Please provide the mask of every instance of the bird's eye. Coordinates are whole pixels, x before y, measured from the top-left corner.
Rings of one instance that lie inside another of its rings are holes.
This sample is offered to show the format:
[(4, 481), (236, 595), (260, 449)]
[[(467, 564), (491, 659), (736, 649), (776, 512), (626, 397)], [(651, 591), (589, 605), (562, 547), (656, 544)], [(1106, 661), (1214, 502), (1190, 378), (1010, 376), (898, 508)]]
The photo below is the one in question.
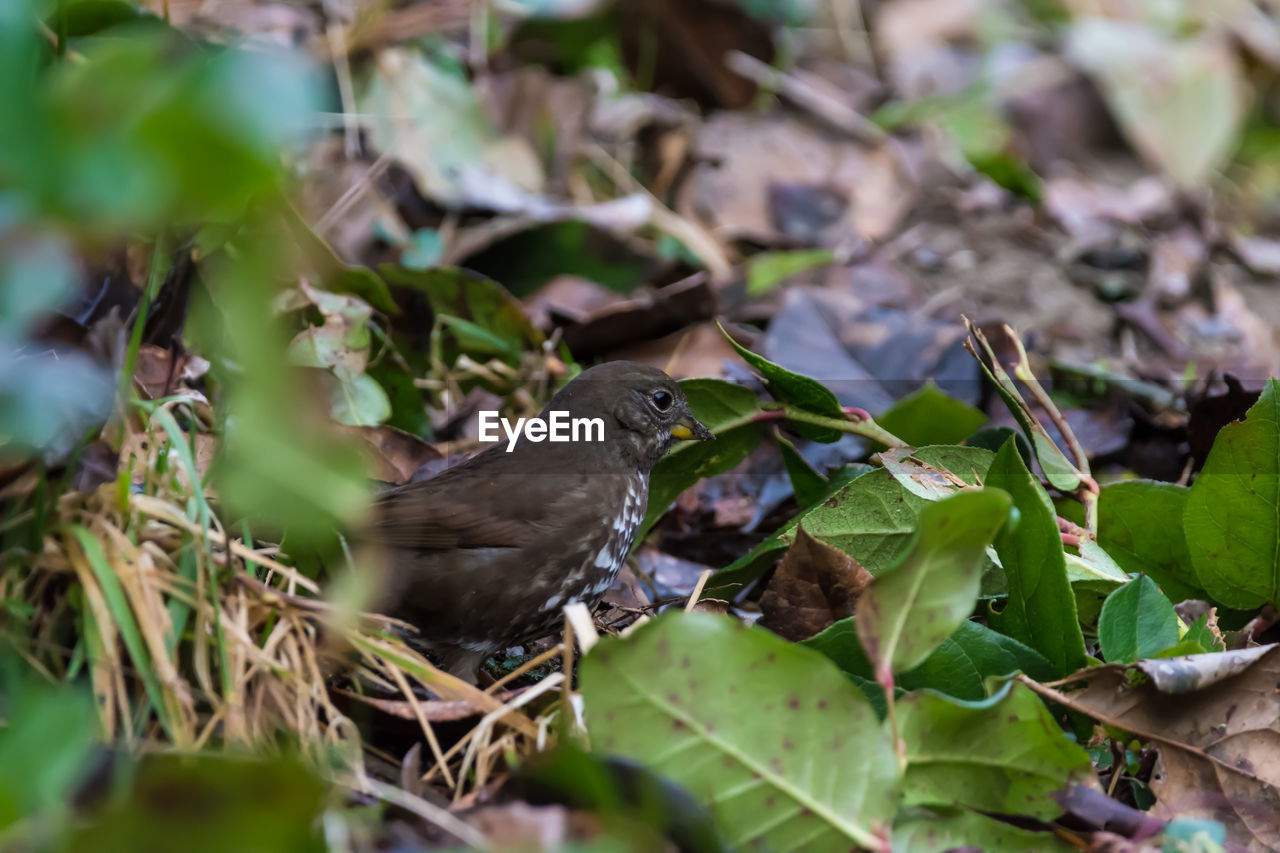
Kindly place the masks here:
[(664, 412), (670, 409), (674, 401), (673, 395), (665, 390), (660, 390), (653, 393), (651, 398), (654, 405), (658, 410)]

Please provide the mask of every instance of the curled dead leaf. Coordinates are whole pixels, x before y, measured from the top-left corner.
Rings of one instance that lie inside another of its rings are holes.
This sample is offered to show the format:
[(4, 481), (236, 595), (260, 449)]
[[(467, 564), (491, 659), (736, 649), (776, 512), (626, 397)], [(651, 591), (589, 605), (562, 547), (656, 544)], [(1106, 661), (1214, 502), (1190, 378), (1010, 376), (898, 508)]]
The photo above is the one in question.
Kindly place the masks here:
[(1273, 645), (1237, 652), (1213, 653), (1166, 660), (1140, 661), (1135, 668), (1150, 677), (1145, 683), (1132, 684), (1130, 666), (1096, 666), (1076, 674), (1085, 686), (1072, 692), (1047, 687), (1024, 677), (1019, 678), (1041, 695), (1155, 743), (1162, 761), (1151, 782), (1158, 801), (1149, 814), (1156, 818), (1193, 817), (1217, 820), (1227, 828), (1228, 850), (1268, 851), (1280, 848), (1280, 670), (1280, 646)]
[(801, 527), (797, 528), (795, 540), (784, 556), (763, 595), (760, 604), (763, 614), (760, 624), (788, 640), (797, 641), (807, 639), (837, 621), (852, 616), (858, 598), (873, 579), (872, 575), (848, 554), (811, 536)]

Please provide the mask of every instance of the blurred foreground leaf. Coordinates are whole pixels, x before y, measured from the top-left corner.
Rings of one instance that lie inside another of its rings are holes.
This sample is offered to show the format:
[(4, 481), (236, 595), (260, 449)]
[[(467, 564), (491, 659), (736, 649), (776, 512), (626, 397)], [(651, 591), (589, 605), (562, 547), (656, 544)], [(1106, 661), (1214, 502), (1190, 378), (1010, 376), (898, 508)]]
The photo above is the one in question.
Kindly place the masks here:
[(176, 838), (187, 853), (220, 853), (233, 849), (247, 853), (320, 853), (326, 849), (319, 821), (326, 801), (324, 784), (299, 762), (283, 759), (262, 761), (210, 755), (156, 755), (144, 759), (127, 794), (74, 833), (67, 850), (112, 850), (157, 853), (173, 850)]
[[(714, 803), (713, 815), (726, 841), (736, 848), (762, 844), (772, 849), (843, 850), (877, 845), (875, 826), (888, 826), (897, 807), (897, 768), (891, 746), (866, 699), (827, 659), (812, 651), (728, 618), (683, 612), (664, 614), (628, 638), (603, 639), (583, 661), (581, 674), (588, 726), (594, 749), (636, 758), (680, 783), (706, 803)], [(779, 737), (778, 720), (787, 721)]]

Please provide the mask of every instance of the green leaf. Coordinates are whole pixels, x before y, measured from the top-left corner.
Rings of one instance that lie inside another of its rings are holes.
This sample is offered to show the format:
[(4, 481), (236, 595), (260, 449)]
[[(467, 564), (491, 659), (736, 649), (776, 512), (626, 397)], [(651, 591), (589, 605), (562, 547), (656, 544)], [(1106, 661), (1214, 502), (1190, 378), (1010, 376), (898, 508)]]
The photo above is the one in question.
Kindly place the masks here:
[[(304, 264), (315, 273), (329, 292), (356, 295), (373, 308), (389, 316), (399, 316), (402, 312), (391, 296), (387, 283), (376, 273), (366, 267), (346, 264), (335, 251), (311, 226), (296, 209), (288, 205), (281, 205), (282, 221), (302, 251)], [(216, 242), (226, 242), (227, 236), (217, 235)]]
[(989, 450), (994, 454), (1011, 438), (1015, 438), (1019, 451), (1023, 458), (1025, 464), (1029, 467), (1033, 464), (1033, 453), (1030, 446), (1023, 435), (1011, 427), (1003, 426), (999, 427), (990, 427), (977, 430), (964, 441), (965, 445)]
[(101, 544), (86, 527), (76, 524), (67, 528), (77, 541), (87, 560), (102, 591), (103, 597), (124, 643), (132, 663), (161, 722), (172, 737), (174, 733), (168, 713), (169, 706), (165, 702), (159, 679), (150, 662), (150, 655), (124, 591), (117, 573), (108, 562)]
[(1208, 624), (1208, 613), (1204, 614), (1191, 625), (1183, 637), (1183, 641), (1197, 643), (1205, 652), (1225, 651), (1225, 645), (1222, 639), (1214, 634)]
[(1064, 734), (1043, 702), (1027, 687), (1010, 682), (992, 698), (979, 702), (962, 702), (925, 691), (910, 694), (899, 703), (900, 734), (907, 748), (907, 768), (903, 783), (904, 805), (965, 806), (979, 811), (1022, 815), (1049, 821), (1063, 811), (1048, 795), (1082, 778), (1091, 768), (1088, 753)]
[(1203, 596), (1191, 559), (1182, 525), (1189, 489), (1178, 485), (1147, 480), (1126, 480), (1105, 485), (1101, 490), (1098, 506), (1098, 542), (1128, 574), (1148, 574), (1174, 602)]
[[(807, 376), (790, 371), (741, 346), (720, 326), (722, 332), (742, 358), (762, 376), (769, 391), (777, 400), (821, 416), (844, 420), (845, 415), (834, 393), (819, 382)], [(837, 441), (844, 435), (841, 431), (825, 427), (797, 423), (792, 426), (796, 432), (812, 440), (829, 443)]]
[(553, 747), (523, 759), (504, 787), (505, 791), (524, 801), (555, 802), (575, 810), (589, 811), (604, 821), (606, 828), (632, 836), (619, 850), (662, 849), (664, 835), (683, 853), (729, 853), (716, 831), (710, 812), (684, 788), (641, 765), (584, 751), (571, 740), (561, 740)]
[(801, 250), (759, 253), (753, 256), (748, 263), (747, 276), (747, 294), (753, 296), (771, 290), (790, 277), (833, 261), (835, 256), (833, 251), (825, 249), (807, 249)]
[(150, 755), (141, 764), (128, 789), (115, 791), (95, 820), (79, 822), (66, 850), (171, 850), (174, 838), (182, 838), (182, 849), (188, 853), (215, 853), (232, 849), (252, 853), (319, 853), (327, 849), (322, 828), (329, 793), (315, 774), (296, 760), (277, 759), (265, 761), (205, 754), (189, 755)]
[(876, 668), (878, 683), (888, 683), (884, 675), (908, 670), (922, 663), (971, 614), (979, 592), (986, 547), (1007, 518), (1012, 503), (1008, 495), (993, 489), (965, 491), (923, 507), (914, 545), (902, 563), (880, 574), (856, 603), (856, 626), (859, 639)]
[(376, 426), (391, 416), (391, 403), (386, 393), (376, 380), (367, 374), (352, 376), (344, 371), (334, 371), (337, 378), (332, 396), (330, 414), (332, 418), (340, 423), (353, 426)]
[(931, 379), (924, 386), (896, 403), (886, 412), (876, 418), (876, 422), (886, 430), (914, 447), (930, 445), (959, 444), (987, 421), (986, 415), (971, 406), (944, 393)]
[[(902, 487), (912, 494), (930, 501), (934, 501), (952, 495), (964, 485), (978, 479), (974, 467), (964, 467), (962, 457), (971, 452), (966, 448), (957, 448), (950, 455), (952, 459), (951, 466), (957, 466), (959, 470), (938, 467), (922, 460), (913, 448), (899, 447), (882, 451), (877, 457), (884, 468)], [(985, 451), (975, 454), (984, 468), (989, 464), (990, 454)]]
[(4, 725), (0, 727), (0, 832), (21, 820), (69, 807), (73, 786), (87, 774), (96, 738), (93, 700), (86, 689), (64, 685), (55, 688), (36, 680), (27, 667), (5, 666), (0, 683), (0, 694), (5, 697)]
[[(1020, 670), (1038, 681), (1052, 680), (1056, 674), (1051, 664), (1036, 651), (979, 623), (967, 620), (918, 666), (895, 677), (895, 684), (906, 690), (931, 689), (959, 699), (978, 700), (987, 696), (985, 679), (995, 676), (1005, 676)], [(853, 617), (837, 622), (802, 643), (822, 652), (848, 674), (870, 683), (873, 690), (880, 691), (874, 683), (874, 669), (857, 637)]]
[(635, 538), (637, 544), (683, 491), (702, 479), (733, 469), (757, 447), (763, 434), (763, 424), (755, 421), (761, 410), (755, 391), (720, 379), (684, 379), (680, 385), (688, 400), (694, 417), (717, 436), (716, 441), (686, 441), (677, 443), (654, 468), (650, 476), (648, 504), (640, 535)]
[(729, 618), (696, 613), (667, 612), (626, 638), (603, 638), (581, 663), (581, 685), (592, 748), (633, 758), (670, 777), (709, 805), (726, 842), (736, 848), (831, 850), (879, 846), (877, 826), (888, 826), (897, 808), (898, 769), (891, 745), (863, 694), (824, 656)]
[[(815, 537), (848, 553), (874, 575), (897, 562), (908, 547), (921, 510), (929, 501), (906, 490), (884, 469), (876, 469), (861, 475), (822, 502), (793, 519), (782, 529), (727, 567), (713, 575), (707, 586), (709, 590), (750, 582), (767, 570), (790, 544), (790, 534), (802, 520), (807, 531)], [(977, 448), (941, 446), (916, 449), (914, 457), (937, 468), (945, 468), (972, 485), (985, 475), (993, 454)]]
[(1131, 663), (1137, 660), (1152, 657), (1179, 642), (1179, 621), (1172, 604), (1151, 578), (1143, 575), (1111, 593), (1103, 604), (1098, 627), (1099, 640), (1103, 655), (1109, 663)]
[(1129, 582), (1129, 575), (1112, 559), (1110, 555), (1095, 542), (1085, 539), (1079, 545), (1079, 555), (1066, 553), (1067, 577), (1075, 589), (1078, 584), (1088, 584), (1108, 592), (1119, 586)]
[(809, 507), (824, 497), (828, 489), (827, 481), (803, 457), (793, 443), (778, 432), (775, 437), (786, 470), (794, 491), (797, 502), (800, 507)]
[(992, 627), (1036, 649), (1052, 662), (1059, 675), (1065, 675), (1083, 666), (1085, 657), (1084, 641), (1079, 625), (1054, 508), (1044, 489), (1023, 462), (1014, 442), (1010, 439), (996, 456), (987, 474), (986, 486), (1005, 490), (1011, 495), (1020, 518), (1015, 529), (1003, 529), (994, 541), (1008, 583), (1008, 597), (1003, 612), (990, 614)]
[(1198, 580), (1214, 599), (1231, 608), (1250, 609), (1265, 603), (1280, 605), (1280, 517), (1276, 516), (1280, 500), (1280, 381), (1270, 379), (1257, 402), (1250, 408), (1244, 421), (1226, 425), (1219, 433), (1202, 470), (1190, 489), (1183, 518), (1186, 541)]
[(985, 336), (974, 327), (970, 326), (971, 333), (983, 349), (990, 363), (979, 357), (978, 362), (1030, 442), (1037, 459), (1046, 477), (1055, 488), (1069, 493), (1080, 487), (1081, 473), (1066, 457), (1053, 441), (1027, 405), (1012, 378), (1007, 374)]
[(906, 816), (895, 823), (891, 848), (894, 853), (945, 853), (959, 849), (974, 849), (1007, 853), (1071, 853), (1077, 849), (1049, 832), (1031, 832), (971, 811), (951, 809), (938, 813), (925, 809), (914, 809), (906, 811)]
[[(499, 284), (488, 278), (457, 268), (450, 267), (416, 270), (389, 264), (381, 264), (378, 269), (379, 273), (389, 284), (416, 290), (425, 294), (433, 310), (438, 316), (447, 317), (453, 339), (443, 356), (451, 365), (462, 352), (474, 352), (484, 358), (502, 353), (510, 363), (516, 363), (522, 351), (540, 346), (545, 337), (529, 320), (519, 302)], [(472, 345), (479, 350), (469, 350)]]

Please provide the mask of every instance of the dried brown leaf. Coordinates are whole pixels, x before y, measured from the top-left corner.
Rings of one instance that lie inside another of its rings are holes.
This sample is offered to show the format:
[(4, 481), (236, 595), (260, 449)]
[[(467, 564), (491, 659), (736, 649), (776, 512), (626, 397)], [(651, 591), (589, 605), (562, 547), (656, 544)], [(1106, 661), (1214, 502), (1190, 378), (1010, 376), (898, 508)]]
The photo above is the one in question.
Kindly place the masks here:
[[(1138, 669), (1151, 677), (1144, 683), (1132, 684), (1129, 666), (1094, 667), (1078, 674), (1086, 687), (1069, 694), (1022, 679), (1041, 695), (1157, 744), (1162, 762), (1151, 782), (1158, 801), (1150, 813), (1156, 818), (1197, 817), (1218, 820), (1227, 827), (1228, 843), (1248, 852), (1280, 848), (1280, 765), (1280, 656), (1275, 645), (1258, 649), (1139, 662)], [(1182, 689), (1172, 701), (1167, 689)]]
[(760, 604), (763, 615), (759, 624), (794, 642), (807, 639), (835, 622), (852, 615), (858, 598), (874, 578), (871, 574), (846, 553), (809, 535), (803, 528), (799, 526), (794, 542), (784, 556), (763, 595)]

